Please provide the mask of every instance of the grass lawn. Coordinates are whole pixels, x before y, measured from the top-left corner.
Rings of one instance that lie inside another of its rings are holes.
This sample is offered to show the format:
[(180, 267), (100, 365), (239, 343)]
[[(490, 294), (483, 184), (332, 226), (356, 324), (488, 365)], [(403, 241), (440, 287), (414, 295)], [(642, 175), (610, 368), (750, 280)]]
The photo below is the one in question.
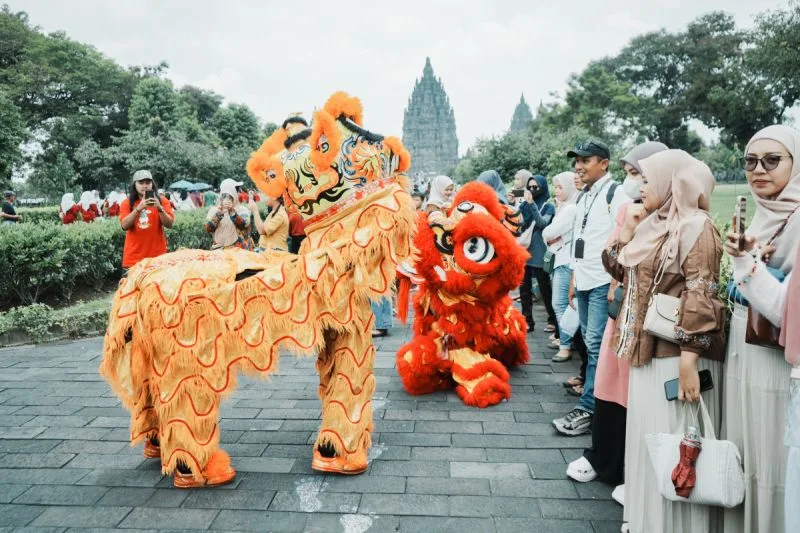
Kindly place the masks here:
[(755, 210), (755, 206), (746, 183), (738, 184), (718, 184), (715, 189), (712, 195), (711, 206), (711, 211), (716, 217), (719, 222), (725, 223), (730, 221), (733, 216), (737, 197), (740, 196), (746, 196), (748, 200), (748, 209), (747, 216), (748, 222), (752, 217)]

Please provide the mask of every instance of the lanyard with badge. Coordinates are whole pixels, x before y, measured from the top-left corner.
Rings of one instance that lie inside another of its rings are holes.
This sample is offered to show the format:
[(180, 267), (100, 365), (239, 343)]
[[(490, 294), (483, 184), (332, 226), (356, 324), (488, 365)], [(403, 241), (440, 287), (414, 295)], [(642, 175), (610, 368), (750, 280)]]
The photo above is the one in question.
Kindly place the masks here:
[(585, 209), (580, 231), (580, 237), (574, 241), (574, 246), (573, 257), (576, 259), (583, 259), (585, 242), (583, 238), (584, 231), (588, 221), (589, 214), (590, 214), (595, 201), (605, 189), (610, 182), (609, 180), (594, 196), (587, 209)]

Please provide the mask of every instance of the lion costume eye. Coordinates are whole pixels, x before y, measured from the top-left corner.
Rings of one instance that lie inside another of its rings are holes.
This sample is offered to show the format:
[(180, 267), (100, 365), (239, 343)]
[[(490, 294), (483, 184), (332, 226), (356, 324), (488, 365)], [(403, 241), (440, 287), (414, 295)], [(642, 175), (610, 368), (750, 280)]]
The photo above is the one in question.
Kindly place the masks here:
[(483, 237), (473, 237), (464, 243), (463, 248), (463, 252), (466, 258), (480, 264), (488, 264), (495, 256), (495, 252), (493, 244)]

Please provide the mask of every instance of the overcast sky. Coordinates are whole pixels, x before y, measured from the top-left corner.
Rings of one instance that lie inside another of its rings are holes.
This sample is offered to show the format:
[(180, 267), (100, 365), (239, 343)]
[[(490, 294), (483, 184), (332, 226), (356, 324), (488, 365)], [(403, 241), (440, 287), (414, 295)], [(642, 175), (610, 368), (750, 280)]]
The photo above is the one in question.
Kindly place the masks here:
[(532, 0), (512, 1), (344, 1), (156, 0), (6, 0), (13, 10), (27, 10), (33, 23), (47, 32), (63, 30), (72, 38), (90, 44), (123, 65), (169, 62), (169, 76), (177, 86), (190, 84), (218, 92), (229, 102), (246, 103), (265, 121), (281, 122), (289, 113), (301, 111), (308, 115), (332, 93), (342, 89), (363, 99), (366, 127), (379, 133), (401, 135), (403, 115), (416, 78), (421, 76), (426, 56), (430, 56), (435, 73), (441, 77), (455, 112), (461, 154), (479, 137), (504, 133), (522, 92), (533, 108), (553, 90), (563, 94), (569, 73), (581, 71), (589, 61), (617, 53), (633, 36), (663, 27), (677, 31), (700, 14), (717, 9), (733, 13), (739, 25), (750, 26), (754, 14), (783, 5), (780, 1), (748, 0), (672, 0), (667, 2), (611, 0), (598, 1), (578, 0), (546, 2)]

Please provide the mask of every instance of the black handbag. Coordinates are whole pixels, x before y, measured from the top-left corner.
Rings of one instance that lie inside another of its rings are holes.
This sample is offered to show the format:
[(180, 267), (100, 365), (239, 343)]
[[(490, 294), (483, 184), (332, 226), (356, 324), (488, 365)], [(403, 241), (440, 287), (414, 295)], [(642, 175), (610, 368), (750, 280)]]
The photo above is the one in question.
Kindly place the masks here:
[(543, 260), (543, 268), (544, 272), (548, 274), (552, 274), (554, 270), (555, 266), (554, 267), (555, 261), (555, 254), (547, 250), (544, 255)]

